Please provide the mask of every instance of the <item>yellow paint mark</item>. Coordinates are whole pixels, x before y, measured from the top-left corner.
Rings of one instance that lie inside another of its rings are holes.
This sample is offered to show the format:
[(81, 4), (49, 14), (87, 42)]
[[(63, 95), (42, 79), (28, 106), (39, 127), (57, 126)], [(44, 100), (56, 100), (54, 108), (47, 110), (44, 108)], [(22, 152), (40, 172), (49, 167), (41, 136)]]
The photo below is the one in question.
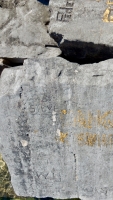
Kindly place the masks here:
[(67, 110), (61, 110), (61, 113), (65, 115), (67, 114)]
[(113, 122), (110, 120), (108, 120), (108, 124), (110, 125), (110, 128), (113, 128)]
[(77, 138), (78, 140), (79, 145), (80, 144), (84, 144), (84, 134), (82, 133), (80, 133)]
[(106, 129), (113, 128), (113, 120), (111, 120), (107, 117), (112, 117), (110, 116), (113, 112), (112, 111), (108, 111), (103, 113), (100, 112), (102, 111), (97, 111), (97, 115), (95, 118), (93, 115), (89, 110), (88, 115), (88, 116), (86, 119), (85, 116), (81, 110), (80, 111), (79, 109), (78, 114), (76, 118), (74, 118), (74, 122), (73, 122), (75, 126), (78, 125), (88, 129), (91, 129), (94, 124), (95, 123), (96, 123), (95, 125), (103, 126)]
[(105, 11), (103, 15), (103, 21), (106, 22), (113, 22), (113, 16), (111, 15), (111, 11), (113, 11), (113, 7), (111, 6), (113, 6), (113, 2), (112, 2), (109, 0), (107, 2), (107, 4), (108, 6)]
[(91, 112), (88, 113), (88, 120), (85, 120), (84, 116), (81, 110), (79, 110), (78, 113), (78, 121), (80, 125), (86, 128), (90, 128), (88, 129), (92, 128), (93, 117), (92, 116)]
[(108, 0), (107, 3), (107, 5), (113, 5), (113, 2), (110, 0)]
[(95, 134), (86, 133), (86, 144), (89, 146), (94, 146), (96, 142), (97, 138), (97, 135)]
[(100, 135), (92, 133), (79, 133), (77, 136), (78, 144), (81, 145), (94, 146), (96, 143), (99, 147), (101, 146), (105, 146), (107, 147), (108, 145), (111, 146), (113, 145), (113, 134), (107, 135), (109, 134), (102, 134)]
[(78, 134), (77, 140), (78, 138), (78, 143), (83, 145), (94, 146), (97, 140), (97, 134), (87, 133), (82, 133)]
[(56, 140), (61, 142), (65, 142), (66, 136), (67, 138), (68, 133), (64, 133), (59, 130), (59, 132), (56, 138)]
[(107, 146), (107, 137), (104, 133), (102, 136), (101, 142), (102, 141), (103, 146)]
[(112, 127), (113, 125), (111, 121), (112, 120), (108, 120), (106, 119), (108, 116), (109, 115), (113, 112), (112, 111), (108, 111), (103, 114), (102, 115), (100, 111), (98, 111), (97, 121), (98, 125), (100, 125), (105, 126), (103, 127), (107, 129), (110, 128), (109, 125)]
[(103, 15), (103, 22), (109, 22), (109, 17), (110, 11), (110, 7), (108, 7), (105, 11)]
[[(102, 126), (106, 129), (113, 128), (113, 121), (112, 117), (113, 115), (113, 111), (109, 110), (111, 111), (101, 112), (99, 109), (96, 113), (96, 115), (95, 115), (89, 111), (88, 111), (86, 116), (86, 113), (81, 110), (78, 110), (77, 113), (77, 115), (73, 117), (71, 122), (66, 122), (65, 120), (65, 124), (63, 120), (62, 122), (62, 127), (67, 126), (77, 126), (85, 128), (90, 129), (93, 127), (98, 126)], [(66, 115), (66, 111), (64, 112), (64, 109), (61, 113), (60, 118), (62, 121), (64, 117), (64, 114), (62, 114), (62, 112), (65, 113)]]
[(61, 142), (65, 142), (65, 140), (68, 134), (66, 133), (64, 133), (60, 132), (60, 135), (59, 139)]

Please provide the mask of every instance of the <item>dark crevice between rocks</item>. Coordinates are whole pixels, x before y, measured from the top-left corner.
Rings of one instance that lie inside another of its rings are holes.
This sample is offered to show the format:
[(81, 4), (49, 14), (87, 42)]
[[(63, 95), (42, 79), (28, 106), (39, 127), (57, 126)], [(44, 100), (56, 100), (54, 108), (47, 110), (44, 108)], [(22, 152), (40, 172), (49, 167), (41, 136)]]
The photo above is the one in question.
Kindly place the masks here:
[(2, 72), (2, 71), (6, 68), (14, 67), (23, 65), (24, 61), (26, 58), (7, 58), (3, 57), (5, 58), (0, 58), (0, 76)]
[(51, 47), (56, 48), (60, 48), (56, 45), (45, 45), (45, 48)]
[(24, 61), (26, 58), (2, 58), (5, 60), (10, 63), (8, 64), (12, 67), (16, 66), (20, 66), (23, 65)]
[(49, 1), (51, 0), (36, 0), (39, 1), (41, 3), (45, 5), (49, 5)]
[(63, 53), (59, 56), (71, 62), (80, 64), (80, 65), (96, 63), (110, 59), (112, 59), (113, 57), (113, 48), (112, 46), (108, 46), (103, 44), (95, 44), (90, 42), (78, 41), (72, 41), (64, 40), (61, 44), (62, 38), (63, 40), (63, 35), (55, 33), (51, 33), (50, 35), (57, 43), (62, 52)]

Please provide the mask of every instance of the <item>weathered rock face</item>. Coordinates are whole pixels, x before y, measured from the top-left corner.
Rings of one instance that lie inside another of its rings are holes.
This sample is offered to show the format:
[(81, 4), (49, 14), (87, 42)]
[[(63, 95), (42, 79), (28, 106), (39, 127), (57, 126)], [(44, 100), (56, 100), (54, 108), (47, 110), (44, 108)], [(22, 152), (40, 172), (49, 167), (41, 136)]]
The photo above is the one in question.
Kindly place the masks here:
[(35, 58), (40, 54), (46, 51), (45, 46), (46, 45), (54, 44), (54, 41), (52, 40), (47, 32), (47, 28), (46, 24), (48, 23), (50, 15), (49, 9), (48, 7), (43, 5), (35, 0), (5, 0), (0, 0), (0, 17), (1, 15), (0, 22), (0, 47), (1, 45), (0, 52), (0, 57), (8, 57), (15, 58), (13, 57), (26, 58)]
[(113, 60), (104, 61), (98, 64), (80, 66), (77, 64), (70, 63), (60, 58), (51, 58), (53, 59), (39, 60), (35, 61), (31, 60), (26, 60), (23, 67), (5, 69), (1, 75), (0, 84), (0, 152), (2, 152), (3, 157), (7, 164), (11, 175), (11, 180), (16, 194), (20, 196), (46, 197), (47, 196), (57, 198), (72, 198), (78, 197), (84, 200), (112, 200), (113, 194), (113, 180), (112, 176), (113, 170), (113, 134), (112, 130), (113, 126), (113, 105), (112, 101), (113, 95)]
[(105, 8), (106, 10), (107, 6), (106, 0), (98, 0), (100, 1), (92, 0), (93, 1), (89, 0), (84, 1), (82, 0), (78, 1), (72, 0), (64, 0), (62, 1), (58, 0), (57, 2), (53, 0), (50, 0), (50, 5), (53, 12), (52, 13), (50, 26), (50, 30), (51, 32), (55, 32), (64, 35), (63, 39), (72, 40), (78, 40), (88, 42), (90, 42), (110, 45), (111, 44), (109, 43), (113, 41), (112, 32), (112, 23), (104, 23), (103, 19)]
[[(58, 43), (63, 53), (63, 57), (67, 58), (68, 60), (75, 61), (79, 63), (89, 63), (98, 62), (106, 59), (113, 58), (113, 47), (112, 49), (113, 37), (112, 30), (113, 24), (110, 22), (113, 22), (113, 12), (112, 14), (113, 2), (109, 0), (106, 4), (106, 0), (84, 0), (86, 1), (80, 0), (79, 1), (73, 0), (57, 0), (59, 1), (50, 0), (51, 14), (51, 18), (49, 27), (49, 31), (51, 35)], [(109, 48), (106, 46), (110, 46)]]

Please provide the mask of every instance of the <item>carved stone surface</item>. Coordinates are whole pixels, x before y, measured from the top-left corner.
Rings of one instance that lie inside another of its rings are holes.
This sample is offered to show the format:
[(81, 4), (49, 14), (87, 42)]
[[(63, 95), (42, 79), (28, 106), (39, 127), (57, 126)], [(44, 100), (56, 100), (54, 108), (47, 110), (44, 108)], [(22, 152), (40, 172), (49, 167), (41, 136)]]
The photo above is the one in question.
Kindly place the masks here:
[[(51, 20), (50, 27), (50, 32), (54, 32), (64, 35), (63, 39), (74, 40), (78, 40), (88, 42), (107, 44), (109, 44), (113, 41), (112, 30), (112, 23), (105, 23), (105, 19), (109, 22), (112, 20), (110, 20), (113, 15), (112, 11), (113, 5), (113, 1), (111, 0), (88, 0), (84, 1), (82, 0), (78, 1), (74, 0), (61, 0), (63, 1), (57, 0), (59, 1), (50, 0), (50, 6), (52, 10)], [(110, 12), (109, 10), (108, 16), (106, 15), (105, 17), (105, 10), (109, 7)]]
[(13, 57), (28, 58), (35, 58), (40, 54), (46, 51), (45, 46), (46, 45), (54, 44), (54, 41), (52, 40), (47, 32), (47, 28), (46, 23), (48, 23), (50, 15), (48, 7), (43, 5), (35, 0), (0, 0), (0, 48), (0, 57), (10, 57), (15, 58)]
[(17, 195), (22, 196), (42, 197), (67, 198), (73, 198), (78, 197), (84, 200), (112, 200), (113, 194), (113, 180), (112, 176), (113, 172), (113, 98), (113, 60), (109, 60), (96, 64), (80, 66), (77, 64), (70, 63), (61, 58), (50, 58), (52, 59), (26, 60), (23, 67), (9, 68), (4, 70), (1, 76), (0, 83), (0, 151), (9, 168), (12, 184)]

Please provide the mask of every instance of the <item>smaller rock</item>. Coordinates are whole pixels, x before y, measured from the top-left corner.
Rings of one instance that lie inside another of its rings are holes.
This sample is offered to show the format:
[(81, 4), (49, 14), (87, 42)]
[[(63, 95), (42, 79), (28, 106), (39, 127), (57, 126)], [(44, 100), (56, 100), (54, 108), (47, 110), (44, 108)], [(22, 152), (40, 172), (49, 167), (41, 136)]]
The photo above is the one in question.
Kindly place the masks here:
[(60, 55), (61, 55), (62, 52), (61, 51), (58, 47), (47, 47), (46, 49), (47, 51), (39, 56), (39, 58), (49, 58), (56, 57)]

